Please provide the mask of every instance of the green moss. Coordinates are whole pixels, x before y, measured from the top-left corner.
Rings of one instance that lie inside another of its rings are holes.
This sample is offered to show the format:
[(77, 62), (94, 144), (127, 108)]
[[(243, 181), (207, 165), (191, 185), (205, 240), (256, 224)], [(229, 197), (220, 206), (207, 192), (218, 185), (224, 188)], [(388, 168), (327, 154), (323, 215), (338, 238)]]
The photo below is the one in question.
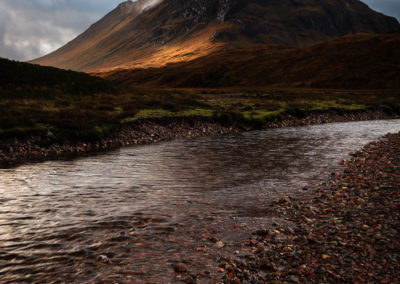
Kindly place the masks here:
[(215, 111), (211, 109), (197, 108), (196, 109), (192, 109), (186, 110), (182, 112), (180, 112), (180, 116), (188, 117), (193, 116), (209, 117), (213, 116), (214, 112)]
[(361, 104), (352, 104), (350, 105), (342, 105), (339, 107), (345, 110), (352, 111), (362, 111), (367, 109), (368, 107), (367, 105)]
[(114, 112), (121, 113), (123, 112), (123, 108), (121, 107), (115, 107), (114, 110)]
[(261, 110), (255, 111), (246, 111), (242, 113), (245, 119), (252, 120), (268, 121), (277, 118), (285, 112), (285, 109), (281, 108), (283, 109), (280, 109), (272, 111), (265, 111)]
[(174, 115), (174, 112), (163, 109), (143, 109), (138, 112), (135, 117), (135, 120), (150, 118), (157, 118), (170, 117)]
[(132, 122), (143, 119), (155, 119), (175, 117), (191, 117), (196, 116), (207, 117), (211, 117), (215, 112), (211, 109), (195, 108), (197, 109), (189, 109), (181, 111), (176, 111), (178, 112), (162, 109), (144, 109), (139, 111), (134, 117), (130, 117), (122, 119), (121, 122), (123, 124)]

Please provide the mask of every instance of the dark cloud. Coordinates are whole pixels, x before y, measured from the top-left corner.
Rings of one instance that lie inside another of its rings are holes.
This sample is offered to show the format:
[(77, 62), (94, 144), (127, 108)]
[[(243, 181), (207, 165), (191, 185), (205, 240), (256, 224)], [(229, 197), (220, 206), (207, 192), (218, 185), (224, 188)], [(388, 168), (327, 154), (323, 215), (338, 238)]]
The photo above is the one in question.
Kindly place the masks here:
[[(0, 0), (0, 57), (4, 57), (21, 60), (29, 60), (46, 54), (58, 48), (71, 40), (112, 9), (119, 4), (123, 0)], [(394, 16), (400, 19), (400, 0), (365, 0), (364, 2), (374, 9), (389, 15)]]

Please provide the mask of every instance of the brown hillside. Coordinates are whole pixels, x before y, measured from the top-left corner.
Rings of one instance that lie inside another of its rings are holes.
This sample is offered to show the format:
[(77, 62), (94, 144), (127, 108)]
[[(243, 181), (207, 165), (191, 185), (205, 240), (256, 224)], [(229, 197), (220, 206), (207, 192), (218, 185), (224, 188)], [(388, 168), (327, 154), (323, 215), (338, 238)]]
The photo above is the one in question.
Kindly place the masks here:
[(222, 87), (241, 86), (245, 87), (264, 86), (294, 86), (330, 88), (355, 88), (376, 89), (387, 88), (400, 89), (400, 33), (381, 35), (364, 35), (348, 36), (305, 48), (293, 47), (269, 46), (260, 46), (247, 49), (222, 51), (187, 62), (172, 64), (159, 68), (127, 70), (105, 73), (100, 75), (120, 84), (135, 85), (179, 87)]
[(136, 2), (126, 1), (78, 37), (60, 49), (32, 62), (67, 69), (89, 71), (110, 70), (119, 68), (159, 67), (169, 63), (187, 61), (224, 49), (247, 48), (255, 44), (278, 44), (288, 46), (305, 46), (349, 34), (360, 33), (386, 33), (400, 30), (400, 26), (396, 19), (377, 13), (358, 0), (140, 0)]

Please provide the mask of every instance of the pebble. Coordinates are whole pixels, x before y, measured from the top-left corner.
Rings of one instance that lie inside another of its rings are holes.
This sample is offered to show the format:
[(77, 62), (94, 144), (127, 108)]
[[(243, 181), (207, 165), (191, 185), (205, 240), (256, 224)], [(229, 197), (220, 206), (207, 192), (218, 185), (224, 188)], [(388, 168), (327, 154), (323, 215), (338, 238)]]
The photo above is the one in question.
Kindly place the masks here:
[(177, 273), (183, 273), (188, 271), (186, 270), (188, 270), (186, 265), (182, 263), (179, 263), (174, 266), (174, 271)]
[(111, 259), (108, 257), (104, 255), (99, 255), (97, 258), (98, 261), (105, 263), (112, 263)]

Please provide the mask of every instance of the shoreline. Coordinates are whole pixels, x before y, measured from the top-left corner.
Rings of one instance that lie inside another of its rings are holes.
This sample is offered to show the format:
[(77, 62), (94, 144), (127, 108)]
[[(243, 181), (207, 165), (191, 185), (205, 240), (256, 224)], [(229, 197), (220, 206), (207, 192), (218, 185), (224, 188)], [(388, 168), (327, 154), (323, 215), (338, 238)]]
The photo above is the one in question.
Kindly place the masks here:
[(274, 216), (285, 216), (286, 224), (275, 224), (271, 227), (253, 232), (251, 237), (243, 241), (242, 246), (247, 248), (247, 255), (243, 257), (228, 258), (220, 257), (219, 268), (223, 272), (222, 283), (240, 283), (244, 281), (258, 283), (322, 283), (396, 283), (400, 281), (398, 255), (399, 248), (400, 192), (400, 132), (395, 134), (387, 134), (377, 141), (369, 143), (356, 153), (347, 161), (343, 161), (345, 167), (342, 173), (326, 179), (324, 184), (313, 190), (313, 199), (296, 201), (284, 196), (272, 204), (264, 214)]
[(259, 129), (305, 126), (330, 123), (374, 120), (395, 119), (400, 117), (394, 115), (390, 115), (382, 111), (377, 110), (373, 111), (368, 110), (361, 112), (346, 112), (330, 111), (315, 113), (310, 113), (303, 117), (297, 117), (292, 115), (286, 114), (279, 118), (272, 121), (269, 121), (260, 127), (250, 122), (237, 122), (239, 121), (227, 122), (212, 118), (200, 117), (188, 117), (160, 119), (148, 119), (120, 127), (113, 135), (95, 142), (72, 142), (68, 141), (62, 144), (56, 143), (52, 136), (34, 136), (27, 139), (6, 139), (0, 140), (0, 168), (9, 168), (32, 162), (43, 162), (49, 160), (59, 160), (67, 158), (76, 158), (98, 153), (102, 153), (127, 146), (149, 144), (181, 138), (192, 138), (206, 136), (231, 134)]

